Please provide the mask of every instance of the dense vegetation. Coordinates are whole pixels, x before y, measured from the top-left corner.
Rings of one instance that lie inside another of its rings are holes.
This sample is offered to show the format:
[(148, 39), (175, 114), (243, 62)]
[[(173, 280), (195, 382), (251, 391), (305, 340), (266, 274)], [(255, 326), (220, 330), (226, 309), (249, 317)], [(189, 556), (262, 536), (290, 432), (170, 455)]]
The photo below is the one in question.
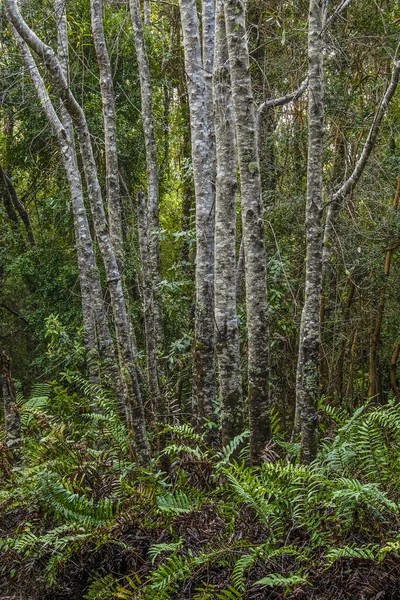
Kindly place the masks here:
[(0, 409), (0, 598), (29, 599), (257, 600), (262, 599), (368, 600), (400, 598), (400, 424), (398, 360), (400, 355), (399, 297), (400, 197), (399, 10), (396, 1), (244, 0), (103, 1), (98, 0), (4, 0), (0, 5), (0, 331), (2, 398)]

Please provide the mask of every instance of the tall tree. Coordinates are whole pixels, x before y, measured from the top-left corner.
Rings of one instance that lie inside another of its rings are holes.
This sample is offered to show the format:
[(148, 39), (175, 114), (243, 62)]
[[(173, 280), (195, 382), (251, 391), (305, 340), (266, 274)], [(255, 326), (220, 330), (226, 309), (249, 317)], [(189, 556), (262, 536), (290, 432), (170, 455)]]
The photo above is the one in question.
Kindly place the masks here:
[(155, 345), (159, 353), (162, 349), (164, 339), (163, 330), (163, 323), (160, 294), (159, 295), (160, 271), (159, 217), (159, 183), (158, 160), (152, 97), (150, 71), (139, 4), (138, 0), (130, 0), (130, 9), (134, 35), (134, 39), (140, 80), (142, 111), (142, 118), (145, 141), (147, 181), (148, 188), (146, 214), (149, 257), (148, 255), (150, 281), (152, 292), (152, 317), (154, 321), (153, 329), (155, 337)]
[(320, 299), (322, 280), (322, 184), (324, 113), (323, 51), (322, 38), (323, 16), (323, 0), (311, 0), (309, 14), (308, 49), (309, 73), (308, 148), (306, 221), (306, 244), (307, 248), (305, 286), (305, 299), (301, 318), (296, 388), (296, 406), (300, 420), (302, 461), (309, 462), (315, 458), (317, 447), (318, 418), (317, 405), (320, 392), (319, 387), (320, 313)]
[[(39, 102), (58, 141), (71, 195), (71, 204), (73, 213), (81, 293), (82, 313), (85, 332), (85, 340), (88, 353), (89, 372), (96, 380), (98, 376), (100, 355), (105, 359), (109, 383), (115, 380), (114, 358), (112, 348), (112, 339), (109, 331), (98, 271), (88, 222), (83, 197), (83, 191), (73, 139), (73, 128), (68, 114), (61, 106), (62, 123), (59, 118), (48, 95), (46, 87), (27, 45), (14, 29), (14, 34), (27, 70), (30, 76), (38, 97)], [(56, 8), (59, 27), (63, 27), (63, 2), (56, 1)]]
[(268, 341), (266, 263), (264, 216), (262, 197), (259, 154), (258, 149), (256, 112), (253, 97), (250, 72), (248, 43), (246, 33), (245, 4), (243, 0), (225, 0), (225, 14), (232, 88), (233, 108), (237, 141), (241, 189), (242, 226), (245, 261), (245, 274), (248, 344), (248, 398), (250, 422), (250, 441), (251, 459), (254, 464), (259, 461), (262, 452), (271, 435), (269, 409)]
[(147, 436), (142, 400), (138, 383), (127, 312), (121, 277), (113, 246), (110, 240), (96, 164), (94, 157), (90, 134), (84, 112), (74, 96), (64, 75), (62, 67), (52, 48), (44, 43), (28, 26), (21, 15), (15, 0), (7, 0), (5, 4), (7, 16), (25, 42), (30, 46), (43, 61), (51, 77), (56, 92), (62, 101), (74, 123), (77, 133), (96, 235), (102, 255), (111, 297), (121, 369), (121, 376), (124, 386), (124, 397), (128, 423), (138, 463), (143, 466), (148, 466), (150, 459), (150, 451)]
[(196, 209), (196, 301), (193, 394), (193, 411), (200, 419), (212, 418), (216, 384), (215, 378), (214, 307), (214, 192), (212, 178), (213, 168), (212, 138), (206, 101), (206, 90), (202, 60), (198, 18), (195, 0), (180, 0), (180, 10), (183, 33), (183, 41), (189, 101), (193, 170), (195, 187)]
[(120, 270), (123, 270), (123, 239), (121, 209), (121, 199), (119, 178), (117, 144), (117, 128), (114, 89), (111, 65), (105, 38), (103, 24), (103, 0), (91, 0), (91, 21), (93, 37), (100, 77), (100, 88), (102, 101), (104, 128), (104, 141), (106, 172), (106, 195), (109, 218), (110, 239), (114, 249)]
[[(100, 279), (100, 275), (97, 267), (94, 248), (85, 207), (83, 187), (78, 165), (78, 160), (76, 152), (72, 119), (62, 102), (60, 102), (60, 123), (46, 90), (44, 82), (27, 47), (20, 46), (41, 104), (51, 126), (58, 139), (66, 173), (70, 188), (77, 246), (78, 264), (80, 271), (82, 305), (84, 321), (91, 341), (92, 353), (97, 341), (100, 356), (105, 362), (108, 384), (120, 394), (120, 379), (116, 367), (112, 336), (110, 332)], [(69, 65), (68, 30), (65, 0), (55, 0), (54, 5), (57, 27), (58, 57), (66, 79), (69, 80)], [(62, 128), (64, 128), (67, 138), (63, 133)]]
[(242, 431), (243, 423), (242, 390), (238, 322), (236, 302), (236, 215), (237, 192), (236, 150), (227, 44), (223, 0), (217, 0), (216, 11), (216, 35), (214, 73), (213, 80), (215, 124), (217, 162), (215, 224), (215, 301), (216, 345), (219, 369), (222, 430), (222, 442), (225, 446)]

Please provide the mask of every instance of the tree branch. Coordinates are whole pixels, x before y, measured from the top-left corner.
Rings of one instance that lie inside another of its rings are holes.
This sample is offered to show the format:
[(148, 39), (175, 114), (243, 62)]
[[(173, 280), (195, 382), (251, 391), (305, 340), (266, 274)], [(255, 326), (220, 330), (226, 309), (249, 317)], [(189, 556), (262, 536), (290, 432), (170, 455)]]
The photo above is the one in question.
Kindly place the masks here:
[(2, 301), (0, 304), (0, 307), (6, 310), (11, 314), (15, 316), (21, 320), (26, 324), (30, 326), (30, 324), (28, 320), (18, 312), (4, 303)]
[(356, 186), (362, 174), (373, 149), (380, 129), (381, 123), (387, 108), (398, 86), (400, 73), (400, 61), (395, 60), (393, 67), (391, 81), (381, 101), (376, 113), (365, 143), (360, 157), (351, 175), (339, 189), (333, 194), (332, 201), (335, 202), (347, 196)]

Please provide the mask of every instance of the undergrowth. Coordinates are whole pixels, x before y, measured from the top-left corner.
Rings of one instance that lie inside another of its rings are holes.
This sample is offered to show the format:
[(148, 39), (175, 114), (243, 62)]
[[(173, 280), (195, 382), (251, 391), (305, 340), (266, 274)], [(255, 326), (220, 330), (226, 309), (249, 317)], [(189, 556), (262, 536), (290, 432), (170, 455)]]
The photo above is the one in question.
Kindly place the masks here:
[(275, 445), (266, 448), (261, 466), (249, 467), (246, 431), (221, 452), (214, 451), (188, 424), (167, 427), (169, 442), (165, 451), (169, 456), (172, 470), (167, 474), (160, 471), (155, 460), (149, 472), (139, 469), (128, 458), (128, 435), (114, 400), (101, 388), (72, 375), (66, 385), (35, 385), (29, 398), (18, 397), (23, 428), (23, 465), (12, 468), (8, 460), (6, 445), (0, 445), (0, 594), (36, 600), (64, 598), (92, 600), (130, 599), (149, 600), (249, 600), (265, 598), (324, 599), (399, 598), (400, 559), (399, 510), (400, 480), (400, 407), (392, 400), (385, 406), (366, 405), (350, 415), (331, 406), (323, 407), (325, 434), (316, 462), (307, 466), (299, 464), (296, 445), (285, 441), (276, 414), (273, 420)]

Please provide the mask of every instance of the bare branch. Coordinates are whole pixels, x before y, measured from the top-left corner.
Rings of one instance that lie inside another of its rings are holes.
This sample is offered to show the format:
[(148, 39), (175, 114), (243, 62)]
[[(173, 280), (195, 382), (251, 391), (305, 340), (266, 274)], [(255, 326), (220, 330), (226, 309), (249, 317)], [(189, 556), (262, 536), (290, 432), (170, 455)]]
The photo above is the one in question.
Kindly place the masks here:
[(299, 98), (304, 92), (308, 86), (308, 77), (302, 82), (302, 83), (297, 90), (286, 95), (278, 98), (274, 98), (265, 100), (258, 108), (258, 113), (260, 113), (266, 108), (271, 106), (276, 107), (285, 105)]

